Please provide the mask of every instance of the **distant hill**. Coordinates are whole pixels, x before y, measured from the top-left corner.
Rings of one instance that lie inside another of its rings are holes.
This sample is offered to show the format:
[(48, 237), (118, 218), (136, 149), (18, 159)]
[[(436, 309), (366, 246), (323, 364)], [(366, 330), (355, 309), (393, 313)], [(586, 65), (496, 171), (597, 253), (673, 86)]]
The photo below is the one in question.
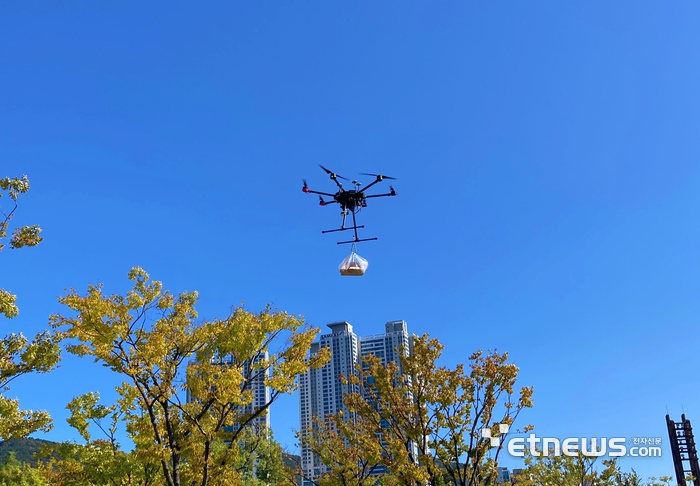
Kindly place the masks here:
[[(296, 470), (301, 464), (301, 458), (299, 455), (291, 454), (284, 452), (282, 454), (283, 463), (292, 470)], [(297, 484), (302, 484), (302, 479), (300, 475), (296, 475)]]
[(27, 438), (23, 439), (11, 439), (6, 441), (0, 442), (0, 462), (4, 461), (13, 450), (18, 461), (34, 464), (36, 461), (33, 457), (34, 454), (38, 452), (43, 445), (53, 444), (53, 442), (40, 439)]
[(292, 468), (297, 465), (301, 465), (301, 457), (298, 455), (291, 454), (284, 452), (282, 454), (283, 463), (287, 466)]

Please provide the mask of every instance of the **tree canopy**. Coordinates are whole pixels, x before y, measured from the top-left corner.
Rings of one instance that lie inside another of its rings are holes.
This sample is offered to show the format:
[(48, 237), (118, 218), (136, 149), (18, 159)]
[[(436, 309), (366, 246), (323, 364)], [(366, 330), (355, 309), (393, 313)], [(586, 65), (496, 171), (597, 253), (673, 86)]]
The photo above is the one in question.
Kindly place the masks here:
[[(3, 242), (8, 238), (8, 229), (18, 207), (18, 200), (20, 195), (29, 191), (29, 181), (26, 175), (19, 178), (13, 178), (7, 177), (0, 179), (0, 252), (7, 245)], [(24, 247), (29, 247), (38, 245), (43, 239), (40, 235), (41, 229), (38, 225), (17, 226), (11, 233), (9, 244), (10, 248), (17, 249)], [(16, 305), (16, 296), (5, 290), (0, 287), (0, 315), (4, 315), (8, 318), (12, 318), (18, 316), (19, 310)], [(10, 209), (3, 209), (2, 202), (2, 197), (9, 197), (11, 204)]]
[(630, 472), (623, 472), (619, 466), (617, 458), (607, 459), (602, 459), (598, 456), (584, 454), (581, 450), (574, 455), (556, 454), (551, 451), (543, 452), (537, 451), (538, 455), (534, 456), (528, 452), (525, 457), (526, 468), (513, 478), (515, 484), (519, 486), (544, 486), (548, 485), (565, 486), (578, 486), (582, 485), (599, 486), (671, 486), (672, 476), (652, 477), (645, 480), (637, 474), (633, 468)]
[[(48, 431), (52, 428), (50, 415), (44, 411), (21, 410), (18, 399), (11, 399), (6, 396), (10, 383), (21, 376), (32, 373), (46, 373), (55, 368), (60, 359), (60, 337), (47, 331), (37, 334), (31, 341), (21, 333), (11, 333), (0, 340), (0, 440), (25, 437), (35, 431)], [(29, 182), (27, 176), (20, 178), (0, 178), (0, 197), (10, 197), (11, 209), (5, 211), (0, 204), (0, 252), (6, 246), (3, 242), (7, 237), (9, 225), (17, 210), (19, 195), (29, 191)], [(12, 233), (9, 244), (10, 248), (15, 249), (39, 244), (43, 238), (39, 236), (41, 229), (37, 225), (16, 227)], [(0, 314), (8, 318), (14, 318), (20, 313), (16, 303), (16, 296), (4, 289), (0, 288)]]
[[(243, 477), (232, 465), (240, 459), (243, 435), (280, 395), (295, 390), (295, 377), (309, 367), (321, 367), (328, 359), (328, 353), (320, 353), (309, 361), (305, 359), (312, 342), (319, 330), (305, 324), (302, 319), (267, 307), (256, 314), (237, 306), (227, 318), (197, 322), (197, 292), (184, 292), (177, 296), (163, 290), (162, 282), (152, 281), (143, 269), (136, 267), (128, 275), (134, 287), (124, 295), (104, 295), (100, 285), (91, 285), (83, 297), (73, 290), (58, 300), (74, 313), (70, 316), (57, 314), (50, 317), (51, 324), (73, 342), (66, 348), (75, 355), (91, 357), (125, 379), (117, 389), (120, 397), (116, 408), (88, 408), (94, 413), (107, 414), (119, 411), (136, 446), (136, 456), (141, 463), (160, 466), (167, 485), (196, 484), (206, 485), (235, 484)], [(263, 406), (253, 407), (253, 385), (261, 381), (270, 388), (270, 397)], [(76, 418), (75, 425), (84, 430), (85, 418)], [(187, 391), (194, 399), (188, 400), (182, 395)]]
[[(382, 482), (405, 485), (479, 485), (495, 483), (499, 448), (491, 455), (489, 440), (481, 437), (481, 430), (499, 424), (512, 424), (523, 409), (532, 406), (532, 387), (515, 390), (518, 368), (507, 360), (508, 354), (476, 352), (470, 356), (469, 373), (461, 363), (453, 369), (438, 365), (443, 346), (440, 342), (425, 335), (415, 338), (411, 353), (400, 352), (398, 362), (383, 363), (378, 356), (366, 355), (354, 375), (344, 378), (359, 387), (360, 391), (347, 394), (343, 400), (348, 411), (318, 419), (312, 429), (299, 431), (300, 440), (309, 446), (331, 470), (319, 479), (319, 484), (372, 484), (376, 479), (369, 476), (383, 470)], [(342, 443), (347, 444), (344, 452), (340, 453)]]

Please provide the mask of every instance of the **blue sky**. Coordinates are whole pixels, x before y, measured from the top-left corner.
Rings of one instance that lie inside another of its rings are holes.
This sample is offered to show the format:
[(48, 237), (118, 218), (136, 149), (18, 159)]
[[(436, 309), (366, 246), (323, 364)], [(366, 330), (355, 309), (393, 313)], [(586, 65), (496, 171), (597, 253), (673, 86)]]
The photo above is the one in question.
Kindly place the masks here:
[[(695, 2), (384, 2), (213, 2), (196, 6), (187, 2), (107, 3), (4, 2), (0, 11), (0, 176), (30, 176), (32, 191), (22, 199), (16, 224), (41, 224), (45, 241), (38, 248), (2, 252), (2, 286), (18, 294), (21, 316), (1, 323), (4, 332), (34, 333), (47, 327), (47, 315), (63, 311), (56, 298), (72, 287), (83, 293), (89, 283), (102, 282), (109, 293), (128, 289), (127, 271), (138, 264), (173, 291), (199, 290), (201, 317), (223, 316), (240, 301), (253, 311), (270, 302), (319, 326), (338, 320), (350, 321), (359, 335), (381, 332), (386, 321), (404, 318), (414, 334), (428, 333), (445, 343), (444, 364), (455, 365), (479, 348), (506, 351), (521, 369), (520, 384), (535, 386), (535, 407), (521, 417), (544, 437), (662, 437), (665, 458), (623, 460), (621, 465), (647, 475), (673, 474), (663, 415), (686, 416), (700, 424), (696, 351), (700, 310), (700, 163), (700, 96), (699, 5)], [(349, 250), (320, 232), (340, 223), (337, 207), (320, 208), (315, 197), (301, 193), (302, 177), (316, 190), (333, 189), (319, 163), (353, 179), (359, 171), (394, 175), (398, 198), (373, 200), (361, 216), (365, 236), (379, 237), (358, 247), (371, 266), (363, 278), (340, 278), (336, 268)], [(21, 379), (9, 391), (27, 408), (50, 410), (55, 419), (54, 441), (77, 437), (65, 422), (65, 404), (77, 394), (96, 390), (109, 399), (118, 380), (97, 364), (66, 355), (57, 372)], [(298, 427), (297, 397), (291, 395), (272, 408), (276, 438), (293, 449), (292, 429)]]

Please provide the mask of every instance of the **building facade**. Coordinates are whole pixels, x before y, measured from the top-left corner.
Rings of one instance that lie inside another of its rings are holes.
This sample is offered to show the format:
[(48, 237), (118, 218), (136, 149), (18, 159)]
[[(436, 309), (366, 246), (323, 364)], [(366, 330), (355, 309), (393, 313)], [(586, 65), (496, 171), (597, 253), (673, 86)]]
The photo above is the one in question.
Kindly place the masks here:
[[(244, 407), (243, 414), (251, 414), (259, 410), (269, 403), (271, 398), (271, 392), (270, 387), (265, 384), (266, 380), (269, 376), (270, 372), (269, 368), (257, 369), (253, 364), (261, 361), (267, 363), (269, 358), (267, 350), (256, 359), (247, 361), (244, 364), (243, 376), (249, 377), (245, 387), (246, 390), (251, 390), (253, 394), (253, 401)], [(264, 431), (269, 434), (270, 428), (270, 407), (267, 407), (265, 411), (255, 419), (252, 424), (256, 431)], [(232, 365), (233, 360), (229, 355), (223, 365)]]
[[(299, 377), (300, 413), (300, 422), (301, 430), (310, 429), (314, 417), (322, 417), (343, 410), (348, 415), (343, 403), (343, 394), (360, 390), (356, 385), (343, 385), (340, 377), (355, 374), (357, 364), (361, 362), (362, 356), (373, 354), (381, 358), (384, 364), (397, 360), (399, 352), (409, 353), (412, 348), (412, 336), (408, 335), (407, 325), (404, 320), (386, 322), (385, 333), (358, 338), (349, 322), (328, 323), (331, 333), (320, 336), (318, 341), (312, 344), (310, 354), (314, 355), (327, 346), (331, 351), (331, 360), (322, 368), (308, 371)], [(301, 451), (301, 463), (305, 478), (314, 478), (328, 470), (321, 462), (318, 457), (302, 444)]]

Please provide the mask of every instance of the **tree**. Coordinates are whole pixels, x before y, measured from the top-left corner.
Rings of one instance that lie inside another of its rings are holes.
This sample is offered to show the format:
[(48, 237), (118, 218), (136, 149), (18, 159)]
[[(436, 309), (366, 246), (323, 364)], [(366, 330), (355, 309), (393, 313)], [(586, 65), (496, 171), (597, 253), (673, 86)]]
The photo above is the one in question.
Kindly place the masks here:
[(538, 455), (534, 456), (528, 452), (525, 457), (525, 463), (526, 467), (516, 479), (516, 484), (524, 486), (555, 485), (560, 486), (578, 486), (585, 484), (592, 486), (615, 486), (618, 473), (617, 462), (613, 459), (601, 461), (604, 468), (600, 471), (596, 469), (598, 456), (586, 455), (579, 451), (574, 455), (556, 454), (547, 450), (547, 453), (537, 452)]
[(16, 459), (14, 452), (10, 452), (9, 456), (0, 463), (0, 486), (46, 486), (47, 484), (42, 473), (41, 468), (36, 468), (26, 463), (22, 463)]
[[(60, 337), (47, 331), (36, 335), (31, 342), (21, 334), (11, 334), (0, 340), (0, 390), (7, 391), (11, 382), (20, 376), (30, 373), (46, 373), (54, 368), (60, 359)], [(0, 440), (7, 440), (13, 438), (22, 438), (38, 430), (47, 431), (51, 430), (51, 419), (48, 413), (44, 411), (34, 411), (20, 410), (18, 399), (10, 399), (0, 394)]]
[[(467, 375), (462, 364), (453, 369), (436, 365), (444, 346), (436, 340), (425, 336), (414, 338), (412, 353), (399, 352), (399, 361), (386, 364), (377, 356), (365, 356), (355, 375), (346, 378), (347, 381), (360, 387), (360, 391), (347, 394), (344, 400), (347, 411), (316, 422), (317, 426), (298, 435), (332, 470), (318, 483), (366, 485), (368, 470), (381, 466), (387, 473), (380, 477), (383, 484), (419, 485), (430, 484), (482, 485), (495, 483), (497, 460), (500, 447), (490, 457), (490, 441), (481, 437), (481, 430), (497, 424), (512, 424), (523, 408), (531, 407), (532, 388), (523, 386), (516, 398), (514, 389), (518, 368), (507, 362), (507, 354), (475, 352), (470, 358), (470, 371)], [(356, 451), (345, 460), (335, 452), (342, 441)], [(358, 462), (362, 457), (367, 463)]]
[(515, 484), (519, 486), (578, 486), (582, 485), (599, 486), (669, 486), (672, 479), (669, 475), (658, 478), (652, 477), (644, 480), (633, 470), (629, 472), (623, 472), (620, 468), (616, 458), (603, 460), (599, 463), (603, 468), (598, 468), (598, 460), (600, 456), (588, 455), (579, 450), (575, 455), (558, 454), (548, 451), (544, 453), (538, 451), (535, 457), (529, 451), (525, 457), (526, 468), (517, 476), (513, 478)]
[[(45, 373), (55, 368), (60, 358), (59, 337), (48, 332), (40, 332), (31, 341), (22, 334), (11, 333), (0, 340), (0, 393), (8, 391), (10, 382), (23, 375), (30, 373)], [(47, 431), (51, 429), (51, 419), (47, 412), (21, 410), (18, 401), (0, 394), (0, 440), (25, 437), (38, 430)], [(12, 208), (8, 213), (0, 209), (0, 252), (4, 247), (2, 240), (6, 239), (9, 223), (16, 212), (19, 195), (29, 190), (29, 181), (25, 175), (20, 179), (12, 179), (8, 177), (0, 180), (0, 198), (7, 193), (13, 204)], [(43, 239), (39, 236), (41, 229), (35, 225), (15, 228), (10, 239), (10, 248), (15, 249), (39, 244)], [(19, 310), (16, 305), (16, 296), (0, 288), (0, 314), (8, 318), (17, 317)]]
[[(72, 414), (66, 421), (78, 432), (85, 442), (81, 444), (74, 442), (53, 443), (43, 446), (40, 455), (49, 460), (43, 469), (44, 474), (50, 484), (56, 486), (82, 486), (103, 485), (126, 486), (148, 486), (156, 484), (160, 477), (158, 464), (142, 464), (137, 458), (135, 452), (124, 452), (116, 440), (116, 435), (121, 416), (117, 406), (107, 406), (99, 404), (99, 395), (95, 393), (87, 393), (74, 398), (66, 407)], [(94, 424), (102, 433), (103, 438), (93, 439), (89, 429)], [(104, 423), (109, 418), (108, 424)]]
[[(651, 477), (644, 481), (633, 468), (631, 471), (626, 473), (618, 471), (616, 479), (615, 486), (671, 486), (671, 481), (674, 479), (670, 476), (663, 476), (658, 478), (654, 477)], [(686, 478), (687, 481), (690, 478)]]
[[(13, 217), (18, 206), (17, 201), (20, 194), (28, 192), (29, 188), (29, 182), (26, 175), (21, 178), (12, 178), (6, 177), (0, 180), (0, 197), (2, 197), (7, 193), (13, 204), (12, 209), (7, 212), (0, 209), (0, 252), (6, 246), (1, 241), (6, 239), (10, 221)], [(27, 246), (36, 246), (44, 239), (40, 236), (41, 228), (37, 225), (32, 225), (15, 228), (10, 239), (10, 248), (17, 249)], [(0, 315), (4, 315), (8, 318), (12, 318), (18, 316), (19, 310), (15, 304), (16, 296), (3, 289), (0, 288)]]
[[(199, 484), (203, 485), (236, 484), (242, 480), (242, 474), (233, 467), (242, 454), (241, 439), (247, 427), (261, 417), (280, 395), (295, 390), (295, 377), (309, 367), (322, 366), (328, 359), (328, 353), (321, 353), (308, 362), (304, 359), (319, 329), (305, 325), (302, 319), (266, 308), (257, 315), (237, 306), (227, 318), (195, 323), (197, 292), (185, 292), (176, 297), (166, 291), (142, 269), (137, 267), (131, 270), (129, 277), (135, 287), (125, 295), (103, 296), (101, 285), (89, 287), (86, 296), (80, 296), (73, 290), (58, 300), (77, 314), (72, 317), (53, 315), (50, 319), (53, 328), (62, 329), (66, 338), (76, 340), (66, 348), (78, 356), (90, 356), (126, 379), (117, 389), (120, 396), (118, 405), (129, 434), (135, 444), (136, 456), (142, 464), (158, 464), (166, 485)], [(261, 380), (271, 389), (270, 399), (261, 407), (247, 407), (253, 403), (253, 385)], [(186, 389), (194, 399), (187, 401), (180, 396)], [(286, 341), (279, 343), (286, 334)]]
[[(330, 415), (325, 418), (314, 417), (312, 423), (312, 429), (301, 431), (297, 436), (309, 449), (319, 456), (320, 462), (330, 468), (329, 472), (315, 479), (315, 483), (320, 486), (348, 485), (365, 486), (373, 486), (377, 481), (376, 474), (381, 471), (381, 447), (375, 440), (371, 440), (371, 431), (366, 427), (359, 427), (359, 420), (347, 420), (343, 414)], [(300, 475), (304, 475), (300, 464), (296, 472)]]
[(272, 484), (278, 485), (287, 484), (285, 466), (283, 460), (283, 453), (281, 445), (273, 439), (272, 430), (262, 426), (247, 426), (239, 437), (240, 455), (234, 466), (240, 473), (245, 484), (249, 486)]

